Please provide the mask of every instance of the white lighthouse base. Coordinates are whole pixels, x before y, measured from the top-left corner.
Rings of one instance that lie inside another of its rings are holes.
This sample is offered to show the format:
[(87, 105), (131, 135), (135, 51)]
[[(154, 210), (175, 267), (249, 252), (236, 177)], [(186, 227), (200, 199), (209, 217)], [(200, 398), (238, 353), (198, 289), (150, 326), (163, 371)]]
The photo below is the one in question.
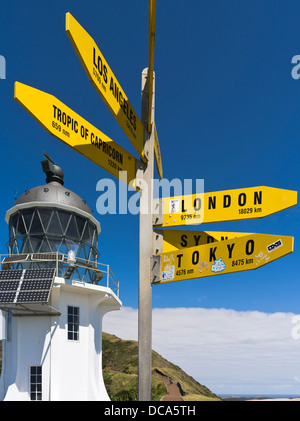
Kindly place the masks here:
[(3, 331), (3, 355), (2, 370), (0, 382), (0, 400), (21, 401), (35, 400), (54, 401), (104, 401), (109, 399), (102, 376), (102, 319), (105, 313), (114, 310), (119, 310), (122, 304), (118, 297), (109, 288), (81, 282), (55, 278), (49, 305), (35, 313), (31, 311), (38, 308), (31, 305), (30, 312), (20, 309), (12, 311), (14, 316), (7, 312), (3, 312), (5, 323)]

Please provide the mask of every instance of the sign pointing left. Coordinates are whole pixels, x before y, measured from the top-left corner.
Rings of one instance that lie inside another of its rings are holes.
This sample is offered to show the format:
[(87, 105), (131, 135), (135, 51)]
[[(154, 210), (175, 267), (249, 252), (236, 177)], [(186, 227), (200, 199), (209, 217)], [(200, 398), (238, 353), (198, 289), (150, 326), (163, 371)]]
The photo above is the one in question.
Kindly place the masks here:
[[(14, 97), (18, 103), (24, 107), (49, 133), (60, 140), (114, 176), (119, 178), (119, 171), (127, 171), (127, 179), (128, 183), (136, 178), (136, 168), (137, 162), (136, 158), (129, 153), (91, 124), (52, 95), (26, 85), (19, 82), (15, 82), (15, 88)], [(129, 184), (134, 188), (135, 184)]]
[(154, 257), (154, 262), (156, 267), (153, 271), (154, 278), (152, 283), (164, 283), (205, 277), (256, 269), (262, 266), (293, 252), (293, 247), (294, 241), (293, 237), (263, 234), (238, 234), (241, 236), (225, 240), (201, 245), (180, 250), (176, 250), (160, 254)]

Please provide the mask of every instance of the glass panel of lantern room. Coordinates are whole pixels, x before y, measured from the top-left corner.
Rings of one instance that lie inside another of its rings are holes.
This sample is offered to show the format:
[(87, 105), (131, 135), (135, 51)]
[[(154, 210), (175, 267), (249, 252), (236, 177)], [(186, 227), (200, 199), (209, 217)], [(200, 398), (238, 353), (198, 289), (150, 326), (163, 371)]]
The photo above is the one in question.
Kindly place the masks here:
[(85, 242), (88, 242), (89, 240), (89, 236), (90, 238), (89, 231), (88, 222), (86, 219), (86, 223), (85, 223), (83, 231), (81, 233), (81, 240)]
[(39, 249), (37, 251), (40, 253), (48, 253), (54, 251), (56, 251), (51, 249), (51, 245), (48, 238), (45, 236), (42, 240), (40, 244)]
[(22, 253), (25, 248), (25, 253), (26, 251), (26, 237), (19, 237), (15, 239), (16, 245), (16, 250), (17, 250), (16, 254), (18, 254)]
[(19, 212), (15, 214), (14, 215), (12, 219), (12, 222), (15, 228), (16, 235), (18, 233), (18, 229), (19, 221), (20, 214)]
[(28, 237), (20, 237), (16, 239), (17, 243), (18, 254), (27, 253), (32, 253), (32, 251), (31, 242), (30, 242)]
[(29, 233), (29, 231), (33, 215), (34, 209), (32, 208), (28, 209), (24, 209), (19, 212), (22, 213), (24, 222), (25, 224), (26, 232)]
[(72, 238), (79, 240), (79, 234), (78, 232), (76, 223), (74, 215), (72, 215), (71, 219), (70, 219), (68, 227), (66, 231), (66, 236)]
[(40, 219), (39, 214), (37, 210), (35, 210), (32, 221), (30, 227), (30, 234), (43, 234), (44, 232), (42, 224)]
[(41, 236), (29, 236), (26, 243), (26, 250), (22, 250), (28, 253), (37, 253), (44, 252), (40, 249), (42, 249), (43, 239), (45, 237)]
[(53, 210), (48, 208), (40, 208), (38, 209), (39, 213), (42, 223), (45, 233), (47, 231), (50, 220)]
[(67, 212), (62, 210), (57, 210), (57, 213), (60, 220), (61, 225), (63, 232), (64, 235), (66, 231), (67, 229), (71, 214)]
[(26, 234), (26, 231), (24, 221), (21, 213), (20, 212), (18, 219), (18, 233), (22, 235)]
[(10, 231), (11, 233), (11, 235), (15, 235), (17, 231), (17, 226), (19, 213), (14, 213), (16, 214), (13, 214), (10, 218), (9, 224), (11, 228), (14, 228)]
[(61, 225), (56, 211), (55, 208), (52, 212), (51, 219), (47, 228), (47, 233), (52, 235), (54, 234), (62, 236), (63, 232), (62, 231)]
[(65, 239), (62, 239), (61, 243), (60, 244), (57, 249), (58, 252), (63, 254), (66, 255), (67, 255), (68, 251), (68, 248), (66, 244)]
[(86, 219), (78, 215), (75, 216), (77, 225), (80, 238), (81, 239), (83, 239), (84, 231), (85, 231), (85, 227), (87, 223)]

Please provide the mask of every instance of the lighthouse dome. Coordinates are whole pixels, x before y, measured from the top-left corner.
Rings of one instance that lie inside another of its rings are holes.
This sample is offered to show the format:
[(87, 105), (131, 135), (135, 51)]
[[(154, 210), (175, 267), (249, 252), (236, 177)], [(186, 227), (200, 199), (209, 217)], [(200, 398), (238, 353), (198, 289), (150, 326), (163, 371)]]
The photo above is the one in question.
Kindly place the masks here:
[(56, 181), (51, 181), (46, 184), (39, 186), (27, 190), (15, 201), (15, 206), (28, 204), (30, 203), (34, 204), (34, 202), (43, 203), (56, 204), (62, 206), (67, 206), (87, 213), (93, 215), (92, 211), (85, 201), (78, 195), (70, 190), (66, 188), (60, 183)]

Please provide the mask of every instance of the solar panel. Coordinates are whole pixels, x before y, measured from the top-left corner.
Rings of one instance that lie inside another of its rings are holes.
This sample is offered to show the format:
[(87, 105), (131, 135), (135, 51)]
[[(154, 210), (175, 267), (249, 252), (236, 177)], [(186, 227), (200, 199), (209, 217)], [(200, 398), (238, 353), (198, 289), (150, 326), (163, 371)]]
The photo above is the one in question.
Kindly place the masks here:
[(42, 260), (40, 261), (50, 260), (57, 261), (55, 260), (62, 261), (63, 259), (63, 255), (59, 254), (53, 254), (33, 253), (32, 255), (32, 259), (35, 260)]
[(16, 292), (0, 292), (0, 303), (13, 303), (16, 295)]
[(10, 279), (13, 280), (17, 280), (21, 279), (22, 274), (23, 270), (19, 269), (20, 270), (15, 269), (17, 270), (1, 270), (0, 273), (0, 281), (2, 280), (6, 280)]
[(51, 287), (52, 283), (52, 279), (39, 279), (35, 280), (23, 280), (23, 283), (22, 281), (20, 289), (21, 291), (26, 290), (39, 290), (48, 289)]
[(18, 280), (2, 280), (0, 283), (0, 291), (17, 291), (20, 281)]
[(27, 260), (27, 259), (29, 255), (30, 254), (24, 254), (20, 255), (16, 255), (7, 257), (4, 258), (2, 263), (6, 263), (10, 262), (19, 261)]
[(50, 290), (49, 288), (49, 290), (35, 291), (29, 291), (23, 292), (25, 291), (20, 291), (17, 298), (15, 302), (18, 303), (29, 303), (29, 302), (33, 303), (40, 302), (46, 302), (49, 300)]
[(41, 269), (29, 269), (25, 270), (24, 279), (31, 279), (48, 278), (52, 279), (55, 272), (55, 269), (51, 268), (45, 268)]
[(0, 271), (0, 304), (3, 303), (44, 303), (49, 301), (52, 286), (55, 275), (55, 269), (43, 268), (45, 269), (5, 270)]

